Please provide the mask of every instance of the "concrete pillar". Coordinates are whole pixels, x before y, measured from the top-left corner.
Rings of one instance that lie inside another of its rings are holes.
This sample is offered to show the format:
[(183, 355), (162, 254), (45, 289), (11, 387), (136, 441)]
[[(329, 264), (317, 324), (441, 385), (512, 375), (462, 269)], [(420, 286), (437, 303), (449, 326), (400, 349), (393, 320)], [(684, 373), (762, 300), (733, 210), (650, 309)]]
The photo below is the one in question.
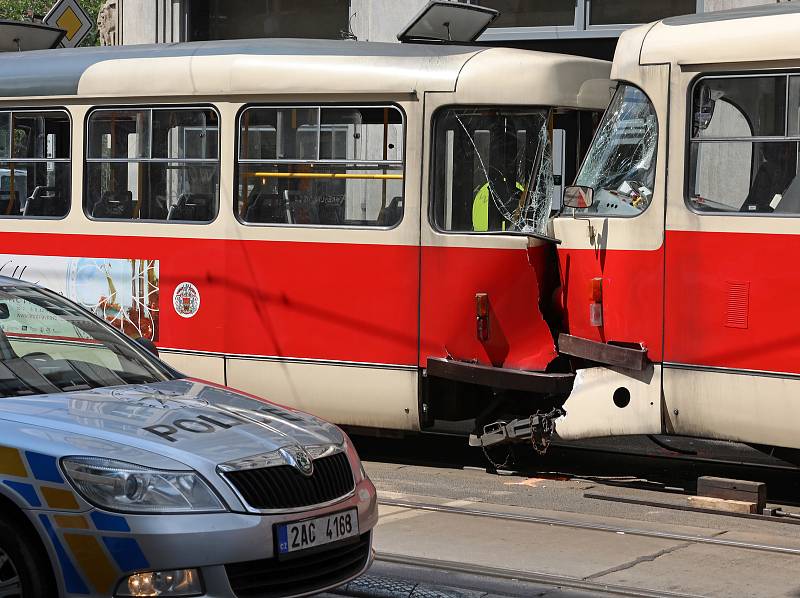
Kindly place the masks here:
[(428, 0), (351, 0), (350, 14), (351, 18), (351, 29), (358, 39), (362, 41), (398, 42), (396, 36), (410, 21), (428, 2)]
[(166, 43), (181, 41), (185, 40), (185, 0), (118, 0), (118, 39), (120, 44), (129, 45), (133, 44)]

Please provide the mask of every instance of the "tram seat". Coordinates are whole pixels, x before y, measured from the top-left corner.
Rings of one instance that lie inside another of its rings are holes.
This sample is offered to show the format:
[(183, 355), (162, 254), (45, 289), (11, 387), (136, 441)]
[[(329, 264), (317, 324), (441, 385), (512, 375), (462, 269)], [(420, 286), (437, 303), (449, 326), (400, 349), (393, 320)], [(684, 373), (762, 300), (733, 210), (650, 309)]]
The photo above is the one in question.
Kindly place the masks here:
[(23, 216), (61, 216), (64, 212), (64, 207), (62, 198), (57, 187), (39, 186), (35, 187), (32, 195), (27, 198), (23, 211)]
[(404, 207), (403, 197), (395, 196), (391, 201), (379, 214), (377, 220), (378, 226), (393, 226), (400, 222), (402, 218)]
[(179, 197), (177, 202), (170, 208), (168, 215), (167, 220), (198, 221), (207, 221), (211, 219), (211, 195), (207, 194), (193, 193), (184, 193)]
[(286, 212), (284, 204), (279, 194), (258, 191), (252, 193), (249, 201), (249, 205), (245, 217), (245, 221), (249, 223), (286, 223)]
[(93, 218), (103, 218), (132, 219), (133, 215), (133, 200), (131, 191), (104, 191), (101, 196), (101, 199), (93, 205), (92, 214)]

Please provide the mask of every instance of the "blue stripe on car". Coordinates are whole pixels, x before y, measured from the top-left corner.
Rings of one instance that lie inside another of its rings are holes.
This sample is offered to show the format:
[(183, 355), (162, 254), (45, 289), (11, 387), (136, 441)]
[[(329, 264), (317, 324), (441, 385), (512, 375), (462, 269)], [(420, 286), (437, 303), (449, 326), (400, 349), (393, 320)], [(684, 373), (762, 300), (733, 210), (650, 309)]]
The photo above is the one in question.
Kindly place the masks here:
[(90, 594), (89, 590), (69, 558), (52, 525), (46, 515), (39, 515), (40, 520), (48, 535), (53, 545), (60, 564), (64, 580), (64, 587), (68, 593), (79, 594)]
[(26, 500), (31, 507), (41, 507), (41, 502), (33, 485), (26, 483), (11, 481), (4, 481), (3, 483), (12, 489)]
[(63, 484), (64, 482), (59, 470), (56, 458), (51, 456), (29, 451), (26, 451), (26, 457), (31, 470), (35, 478), (39, 480), (56, 483)]
[(124, 517), (98, 512), (92, 512), (91, 518), (96, 528), (101, 531), (122, 532), (130, 532), (130, 528), (125, 518)]
[(149, 563), (141, 550), (137, 541), (131, 538), (103, 537), (102, 539), (121, 571), (125, 572), (145, 569), (149, 568)]

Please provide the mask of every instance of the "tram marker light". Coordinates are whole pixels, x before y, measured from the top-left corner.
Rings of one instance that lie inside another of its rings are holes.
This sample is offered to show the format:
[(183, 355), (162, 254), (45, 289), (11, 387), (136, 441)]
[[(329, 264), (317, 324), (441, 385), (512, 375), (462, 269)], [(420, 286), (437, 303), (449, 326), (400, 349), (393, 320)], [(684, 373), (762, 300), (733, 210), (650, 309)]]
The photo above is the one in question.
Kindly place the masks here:
[(602, 288), (603, 278), (592, 278), (590, 286), (590, 297), (589, 316), (590, 324), (595, 327), (603, 327), (603, 297)]
[(481, 342), (487, 341), (489, 337), (489, 298), (488, 293), (476, 293), (475, 297), (476, 301), (476, 333), (477, 339)]
[(594, 303), (602, 303), (602, 286), (603, 278), (592, 278), (590, 286), (590, 300)]

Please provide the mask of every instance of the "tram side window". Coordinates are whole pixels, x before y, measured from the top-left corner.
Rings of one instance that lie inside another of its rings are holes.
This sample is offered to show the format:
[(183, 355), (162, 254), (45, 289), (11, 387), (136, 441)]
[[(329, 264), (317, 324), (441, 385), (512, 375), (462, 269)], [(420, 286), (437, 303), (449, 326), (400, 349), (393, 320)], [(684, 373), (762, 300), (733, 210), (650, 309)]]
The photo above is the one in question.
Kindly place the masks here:
[(85, 206), (86, 213), (96, 219), (209, 222), (215, 218), (218, 211), (219, 183), (219, 124), (217, 112), (208, 108), (170, 108), (102, 109), (90, 113), (88, 124)]
[(431, 206), (431, 220), (438, 229), (449, 232), (509, 232), (530, 230), (543, 233), (550, 213), (554, 187), (551, 144), (548, 129), (549, 110), (540, 108), (450, 107), (438, 111), (434, 124), (433, 184)]
[(402, 112), (395, 107), (254, 107), (246, 109), (240, 117), (237, 204), (237, 215), (243, 223), (325, 226), (391, 227), (402, 221), (404, 205), (403, 196), (404, 124)]
[(61, 111), (12, 111), (0, 111), (0, 217), (55, 217), (60, 218), (67, 215), (70, 205), (70, 144), (71, 127), (68, 113)]
[(689, 206), (702, 213), (800, 215), (800, 180), (798, 176), (800, 131), (800, 77), (789, 75), (711, 77), (700, 79), (694, 86), (691, 118)]

